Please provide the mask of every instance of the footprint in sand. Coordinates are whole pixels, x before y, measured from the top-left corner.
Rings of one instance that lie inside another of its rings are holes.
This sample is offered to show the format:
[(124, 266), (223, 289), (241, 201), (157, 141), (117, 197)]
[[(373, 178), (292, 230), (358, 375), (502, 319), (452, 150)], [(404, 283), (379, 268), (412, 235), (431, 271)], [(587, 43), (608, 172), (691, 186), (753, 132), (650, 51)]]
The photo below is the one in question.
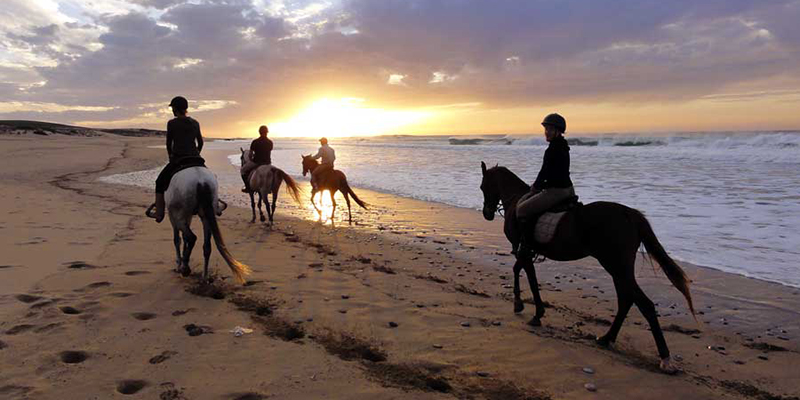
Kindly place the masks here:
[(251, 392), (247, 392), (249, 393), (239, 393), (231, 394), (229, 397), (233, 400), (261, 400), (266, 399), (269, 397), (258, 393)]
[(135, 276), (149, 274), (151, 273), (148, 271), (141, 271), (135, 270), (133, 271), (129, 271), (125, 272), (125, 275), (130, 276)]
[(77, 364), (82, 362), (89, 358), (88, 352), (80, 351), (64, 351), (59, 354), (61, 361), (67, 364)]
[(83, 312), (82, 311), (73, 307), (69, 306), (63, 306), (59, 308), (63, 314), (74, 315), (80, 314)]
[(60, 323), (53, 323), (42, 326), (35, 329), (34, 330), (35, 333), (42, 333), (51, 331), (60, 327), (61, 327), (62, 323), (58, 322)]
[(6, 343), (2, 341), (0, 341), (0, 350), (4, 349), (4, 348), (8, 347)]
[(14, 335), (30, 330), (35, 327), (35, 325), (25, 324), (21, 324), (13, 327), (9, 329), (5, 332), (7, 335)]
[(152, 364), (158, 364), (163, 362), (169, 359), (173, 356), (178, 354), (177, 352), (171, 351), (164, 351), (164, 352), (149, 359), (149, 363)]
[(125, 380), (118, 382), (117, 391), (122, 394), (127, 395), (135, 394), (148, 385), (148, 382), (141, 380)]
[(20, 294), (14, 297), (21, 302), (29, 304), (29, 303), (33, 303), (39, 300), (43, 299), (43, 297), (34, 295), (22, 294)]
[(156, 318), (157, 315), (153, 313), (142, 312), (139, 312), (131, 314), (134, 318), (141, 321), (145, 321), (150, 320)]
[(21, 267), (18, 265), (0, 265), (0, 270), (4, 269), (8, 269), (12, 268)]
[(96, 289), (98, 288), (111, 286), (113, 284), (110, 282), (105, 281), (101, 281), (99, 282), (95, 282), (88, 285), (82, 288), (76, 289), (75, 288), (74, 292), (83, 292), (90, 289)]
[(123, 298), (128, 297), (133, 295), (133, 293), (123, 292), (114, 292), (116, 293), (111, 293), (108, 295), (115, 297)]
[(74, 269), (93, 269), (98, 268), (97, 266), (89, 264), (83, 261), (71, 261), (73, 262), (68, 262), (61, 265), (67, 266), (67, 268)]

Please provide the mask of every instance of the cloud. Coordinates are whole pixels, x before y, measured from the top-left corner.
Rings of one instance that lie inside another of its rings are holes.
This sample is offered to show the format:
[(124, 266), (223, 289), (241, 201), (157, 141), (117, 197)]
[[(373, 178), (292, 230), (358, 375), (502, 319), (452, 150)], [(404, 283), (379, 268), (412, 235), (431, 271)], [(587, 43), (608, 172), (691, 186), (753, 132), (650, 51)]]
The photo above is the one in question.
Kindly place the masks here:
[[(209, 125), (227, 129), (240, 120), (286, 119), (304, 104), (322, 97), (358, 97), (367, 99), (372, 106), (390, 108), (433, 108), (454, 104), (479, 104), (483, 109), (538, 107), (568, 103), (630, 104), (676, 102), (729, 93), (770, 93), (774, 79), (800, 80), (800, 34), (795, 25), (800, 16), (800, 1), (684, 0), (551, 1), (415, 0), (274, 1), (254, 0), (138, 0), (134, 2), (73, 0), (63, 2), (8, 0), (0, 6), (0, 66), (0, 86), (5, 100), (71, 106), (91, 104), (109, 108), (90, 121), (125, 121), (160, 125), (161, 112), (141, 109), (142, 105), (162, 103), (178, 93), (192, 99), (216, 99), (224, 105), (203, 114)], [(767, 86), (738, 89), (747, 82), (760, 82)]]

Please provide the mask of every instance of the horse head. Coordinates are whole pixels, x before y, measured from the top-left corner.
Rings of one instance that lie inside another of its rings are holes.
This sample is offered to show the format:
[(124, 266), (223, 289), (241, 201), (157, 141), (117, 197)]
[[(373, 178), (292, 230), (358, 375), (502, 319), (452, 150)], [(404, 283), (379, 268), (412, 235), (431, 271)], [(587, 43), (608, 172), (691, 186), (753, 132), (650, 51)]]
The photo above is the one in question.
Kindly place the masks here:
[(483, 215), (486, 220), (492, 221), (498, 209), (500, 198), (498, 187), (494, 172), (495, 168), (487, 170), (486, 165), (483, 161), (481, 162), (482, 178), (480, 188), (483, 193), (484, 200), (483, 209)]
[(241, 154), (240, 157), (241, 164), (243, 167), (246, 163), (251, 161), (252, 153), (250, 150), (246, 150), (240, 147)]
[(313, 159), (312, 155), (311, 154), (307, 155), (303, 155), (301, 154), (302, 159), (303, 173), (302, 171), (303, 176), (305, 176), (310, 172), (311, 172), (319, 165), (317, 161)]

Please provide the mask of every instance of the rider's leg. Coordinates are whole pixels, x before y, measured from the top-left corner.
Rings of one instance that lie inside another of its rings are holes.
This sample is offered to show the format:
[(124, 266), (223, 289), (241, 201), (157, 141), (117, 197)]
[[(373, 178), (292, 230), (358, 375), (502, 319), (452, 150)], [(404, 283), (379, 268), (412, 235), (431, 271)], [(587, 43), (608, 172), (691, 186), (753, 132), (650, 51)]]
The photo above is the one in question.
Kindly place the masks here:
[(155, 212), (155, 220), (159, 223), (163, 221), (165, 214), (165, 199), (164, 194), (174, 173), (175, 165), (169, 162), (161, 171), (156, 181)]

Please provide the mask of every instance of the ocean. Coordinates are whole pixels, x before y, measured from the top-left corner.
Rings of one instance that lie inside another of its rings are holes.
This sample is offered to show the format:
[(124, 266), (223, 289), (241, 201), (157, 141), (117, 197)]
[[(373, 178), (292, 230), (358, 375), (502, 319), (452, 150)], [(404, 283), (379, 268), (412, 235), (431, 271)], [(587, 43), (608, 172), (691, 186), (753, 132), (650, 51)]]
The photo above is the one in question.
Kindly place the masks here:
[[(793, 286), (800, 286), (800, 132), (724, 133), (697, 133), (676, 135), (632, 135), (566, 136), (571, 144), (571, 176), (581, 202), (613, 201), (638, 209), (646, 215), (663, 245), (674, 258), (698, 265)], [(482, 207), (480, 162), (505, 166), (529, 183), (535, 179), (547, 144), (542, 134), (535, 135), (439, 136), (386, 136), (366, 138), (331, 138), (331, 145), (337, 152), (336, 168), (345, 171), (351, 186), (417, 199), (478, 210)], [(273, 163), (295, 177), (301, 177), (300, 155), (317, 152), (318, 142), (314, 139), (274, 138)], [(239, 147), (249, 147), (249, 140), (224, 140), (208, 144), (212, 148), (230, 151), (230, 164), (239, 165)]]

